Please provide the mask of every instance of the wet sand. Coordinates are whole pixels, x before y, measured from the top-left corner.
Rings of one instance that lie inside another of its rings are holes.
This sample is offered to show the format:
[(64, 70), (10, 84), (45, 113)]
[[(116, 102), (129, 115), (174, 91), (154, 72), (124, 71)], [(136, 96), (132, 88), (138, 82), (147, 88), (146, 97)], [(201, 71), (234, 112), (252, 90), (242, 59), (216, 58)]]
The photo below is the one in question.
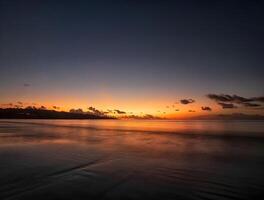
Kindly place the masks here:
[(263, 122), (201, 122), (131, 121), (109, 120), (111, 121), (67, 120), (0, 120), (0, 199), (257, 199), (262, 199), (264, 191), (264, 135)]

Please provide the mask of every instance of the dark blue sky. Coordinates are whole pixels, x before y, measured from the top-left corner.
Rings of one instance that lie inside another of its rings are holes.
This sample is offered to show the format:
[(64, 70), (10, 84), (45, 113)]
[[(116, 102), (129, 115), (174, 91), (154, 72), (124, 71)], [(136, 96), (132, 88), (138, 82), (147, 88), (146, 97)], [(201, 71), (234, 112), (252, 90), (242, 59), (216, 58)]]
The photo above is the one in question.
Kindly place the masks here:
[[(39, 100), (49, 95), (49, 99), (58, 99), (58, 95), (67, 98), (72, 95), (76, 99), (98, 99), (101, 93), (107, 93), (114, 98), (134, 101), (138, 98), (153, 100), (153, 98), (166, 100), (184, 96), (201, 97), (208, 93), (228, 93), (249, 96), (258, 96), (264, 94), (264, 38), (264, 2), (255, 0), (247, 1), (168, 1), (164, 0), (142, 1), (137, 0), (125, 1), (91, 1), (27, 0), (23, 1), (1, 0), (0, 17), (0, 90), (3, 101), (12, 101), (16, 98)], [(26, 90), (21, 86), (25, 83), (31, 84)]]

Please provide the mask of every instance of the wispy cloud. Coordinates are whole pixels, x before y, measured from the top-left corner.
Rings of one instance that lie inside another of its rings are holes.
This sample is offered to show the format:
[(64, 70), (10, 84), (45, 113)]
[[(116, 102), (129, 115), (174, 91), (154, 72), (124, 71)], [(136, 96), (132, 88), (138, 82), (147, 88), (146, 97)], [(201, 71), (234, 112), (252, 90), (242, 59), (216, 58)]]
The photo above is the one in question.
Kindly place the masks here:
[(122, 110), (115, 109), (114, 111), (118, 114), (126, 114), (126, 112), (124, 111), (120, 111)]
[(223, 109), (230, 109), (237, 108), (234, 104), (230, 103), (224, 103), (220, 102), (218, 103), (221, 107), (222, 106)]
[(105, 115), (105, 113), (104, 112), (99, 110), (94, 107), (91, 106), (87, 109), (94, 114), (99, 115)]
[(207, 97), (212, 100), (213, 100), (223, 107), (222, 108), (224, 109), (229, 108), (234, 108), (238, 107), (235, 105), (238, 105), (250, 108), (251, 107), (259, 107), (263, 106), (260, 104), (264, 102), (264, 97), (262, 96), (258, 97), (254, 97), (248, 98), (237, 95), (221, 94), (208, 94)]
[(253, 97), (252, 100), (258, 102), (264, 102), (264, 96), (259, 96), (261, 97)]
[(53, 106), (53, 109), (58, 110), (61, 108), (57, 106)]
[(184, 99), (180, 100), (181, 104), (186, 104), (184, 105), (189, 104), (196, 102), (194, 101), (196, 100), (191, 99)]
[(246, 102), (242, 104), (246, 107), (259, 107), (262, 105), (255, 103)]
[(200, 108), (204, 111), (211, 111), (213, 110), (209, 107), (207, 106), (203, 106)]

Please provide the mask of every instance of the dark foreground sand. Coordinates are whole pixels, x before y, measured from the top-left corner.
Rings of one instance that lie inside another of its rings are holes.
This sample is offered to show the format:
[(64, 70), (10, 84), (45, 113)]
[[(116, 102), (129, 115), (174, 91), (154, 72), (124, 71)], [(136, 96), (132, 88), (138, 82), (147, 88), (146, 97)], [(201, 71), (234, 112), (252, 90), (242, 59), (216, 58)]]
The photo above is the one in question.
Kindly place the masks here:
[[(230, 132), (230, 123), (228, 130), (222, 127), (217, 129), (217, 134), (212, 132), (215, 128), (207, 128), (213, 125), (189, 124), (188, 127), (194, 127), (193, 132), (186, 128), (180, 128), (178, 132), (169, 128), (163, 131), (167, 124), (161, 127), (161, 132), (156, 126), (145, 124), (140, 128), (141, 124), (125, 122), (114, 122), (109, 126), (105, 126), (104, 122), (88, 122), (73, 123), (57, 121), (11, 121), (5, 120), (0, 122), (0, 199), (115, 199), (257, 199), (262, 199), (264, 192), (264, 137), (261, 132), (261, 123), (255, 132), (241, 121), (241, 125), (245, 130), (240, 133), (236, 131)], [(153, 129), (145, 128), (149, 126)], [(234, 130), (240, 130), (235, 127)]]

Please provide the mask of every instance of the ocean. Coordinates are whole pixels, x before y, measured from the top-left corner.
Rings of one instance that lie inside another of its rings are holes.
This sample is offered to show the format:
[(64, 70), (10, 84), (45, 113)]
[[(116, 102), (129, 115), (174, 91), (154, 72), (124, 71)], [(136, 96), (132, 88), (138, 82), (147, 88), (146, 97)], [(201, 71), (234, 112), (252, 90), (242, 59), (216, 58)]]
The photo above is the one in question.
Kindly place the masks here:
[(187, 121), (167, 120), (9, 120), (0, 120), (0, 199), (102, 199), (239, 199), (263, 199), (264, 195), (264, 121), (214, 121), (192, 120)]

